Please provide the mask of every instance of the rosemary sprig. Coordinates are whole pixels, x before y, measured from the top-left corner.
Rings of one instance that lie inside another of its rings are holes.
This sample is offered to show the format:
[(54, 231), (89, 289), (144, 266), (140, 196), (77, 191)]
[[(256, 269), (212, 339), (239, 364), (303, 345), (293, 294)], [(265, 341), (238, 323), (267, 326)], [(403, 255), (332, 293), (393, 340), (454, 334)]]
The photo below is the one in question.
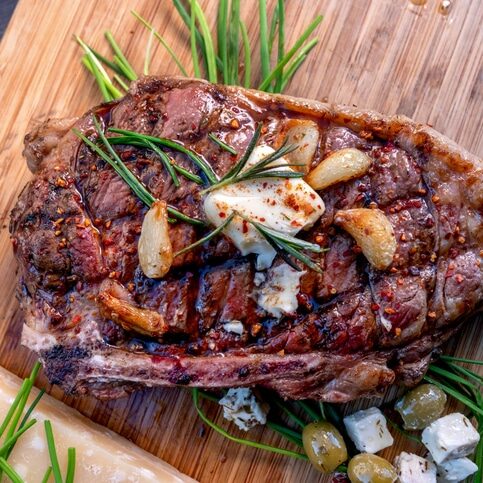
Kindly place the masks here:
[(234, 155), (237, 155), (237, 151), (232, 147), (224, 142), (220, 139), (213, 133), (209, 133), (208, 136), (211, 140), (221, 148), (226, 151)]
[(234, 217), (236, 213), (232, 213), (222, 224), (212, 231), (207, 235), (179, 251), (174, 254), (174, 258), (189, 251), (201, 245), (210, 240), (216, 236), (220, 233), (230, 224)]
[(127, 130), (114, 128), (109, 128), (109, 131), (117, 134), (121, 134), (121, 137), (112, 137), (108, 138), (109, 144), (131, 144), (131, 141), (140, 141), (142, 142), (149, 141), (156, 145), (166, 147), (184, 154), (196, 164), (206, 177), (210, 183), (216, 183), (218, 179), (212, 168), (209, 164), (193, 151), (188, 149), (178, 142), (170, 139), (146, 135)]
[(303, 270), (289, 257), (292, 256), (316, 272), (321, 273), (321, 268), (309, 257), (301, 251), (306, 250), (316, 253), (320, 253), (324, 251), (320, 246), (270, 228), (264, 225), (238, 214), (255, 228), (275, 250), (283, 260), (293, 268), (298, 271)]
[[(153, 204), (156, 199), (126, 166), (112, 146), (110, 142), (106, 137), (97, 119), (93, 116), (93, 122), (98, 136), (109, 153), (107, 153), (78, 130), (74, 128), (73, 132), (99, 156), (111, 166), (116, 172), (129, 186), (140, 200), (149, 207)], [(206, 224), (201, 220), (192, 218), (182, 213), (172, 206), (168, 206), (167, 210), (169, 214), (178, 219), (197, 226), (203, 226)]]
[(275, 151), (246, 169), (246, 165), (258, 141), (261, 131), (261, 123), (257, 128), (244, 154), (228, 173), (223, 176), (218, 182), (213, 184), (202, 192), (203, 194), (228, 185), (250, 180), (270, 178), (299, 178), (305, 176), (301, 173), (286, 168), (292, 166), (296, 166), (296, 164), (287, 164), (273, 165), (272, 163), (296, 149), (296, 146), (284, 144)]

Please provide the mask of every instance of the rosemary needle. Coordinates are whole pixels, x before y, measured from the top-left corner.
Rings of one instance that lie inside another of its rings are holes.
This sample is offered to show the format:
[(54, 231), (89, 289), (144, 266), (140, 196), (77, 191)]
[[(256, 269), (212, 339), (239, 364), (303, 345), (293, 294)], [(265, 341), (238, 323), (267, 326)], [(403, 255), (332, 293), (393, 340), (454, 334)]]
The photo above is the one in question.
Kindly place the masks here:
[(209, 132), (208, 136), (211, 140), (221, 148), (226, 151), (234, 155), (237, 155), (237, 151), (232, 147), (224, 142), (220, 139), (214, 134)]
[(204, 237), (182, 249), (174, 254), (174, 258), (189, 251), (201, 245), (210, 240), (216, 236), (220, 233), (230, 224), (234, 217), (236, 213), (232, 213), (223, 223)]

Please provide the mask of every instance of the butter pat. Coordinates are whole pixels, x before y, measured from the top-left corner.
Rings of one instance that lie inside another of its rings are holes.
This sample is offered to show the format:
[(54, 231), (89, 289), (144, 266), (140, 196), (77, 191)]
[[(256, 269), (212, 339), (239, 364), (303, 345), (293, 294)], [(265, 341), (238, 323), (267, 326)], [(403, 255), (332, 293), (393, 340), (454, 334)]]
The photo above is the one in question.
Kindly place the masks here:
[(428, 460), (411, 453), (402, 452), (394, 461), (399, 477), (399, 483), (436, 483), (436, 466)]
[(459, 413), (453, 413), (438, 419), (425, 429), (422, 434), (422, 441), (431, 454), (432, 458), (438, 465), (447, 460), (467, 456), (473, 452), (480, 439), (480, 435), (468, 419), (463, 415)]
[(381, 411), (375, 407), (365, 410), (361, 410), (351, 415), (344, 418), (344, 423), (348, 434), (360, 452), (375, 453), (392, 445), (394, 441), (392, 436), (387, 428), (387, 423), (385, 418)]
[[(301, 230), (311, 227), (323, 213), (325, 209), (323, 201), (317, 193), (301, 178), (289, 179), (267, 178), (258, 180), (248, 180), (222, 187), (208, 194), (204, 201), (204, 210), (209, 221), (216, 226), (220, 226), (232, 212), (236, 211), (249, 219), (284, 233), (294, 236)], [(240, 217), (235, 217), (223, 233), (228, 236), (244, 256), (252, 253), (257, 255), (257, 269), (261, 270), (270, 267), (277, 253), (273, 248), (255, 228)], [(272, 148), (266, 145), (256, 146), (249, 158), (244, 169), (248, 168), (274, 152)], [(290, 166), (279, 168), (288, 164), (287, 158), (283, 157), (273, 162), (278, 170), (291, 170)]]
[(306, 271), (298, 271), (294, 269), (284, 262), (283, 264), (270, 268), (265, 275), (259, 272), (255, 278), (255, 283), (259, 282), (259, 286), (255, 289), (258, 305), (275, 317), (279, 318), (284, 314), (290, 314), (296, 311), (298, 304), (297, 295), (300, 289), (300, 278)]
[(458, 458), (446, 461), (438, 465), (438, 483), (455, 482), (460, 482), (472, 475), (478, 470), (478, 466), (468, 458), (464, 457), (465, 458)]
[[(27, 483), (41, 481), (50, 463), (43, 421), (47, 419), (51, 421), (61, 470), (65, 476), (67, 461), (67, 447), (76, 447), (76, 464), (75, 483), (107, 482), (111, 483), (160, 482), (178, 483), (195, 481), (159, 459), (141, 449), (115, 433), (92, 422), (76, 411), (45, 394), (31, 416), (37, 420), (36, 424), (20, 437), (8, 461)], [(0, 420), (2, 420), (20, 388), (21, 380), (0, 366)], [(39, 393), (34, 387), (29, 402)]]

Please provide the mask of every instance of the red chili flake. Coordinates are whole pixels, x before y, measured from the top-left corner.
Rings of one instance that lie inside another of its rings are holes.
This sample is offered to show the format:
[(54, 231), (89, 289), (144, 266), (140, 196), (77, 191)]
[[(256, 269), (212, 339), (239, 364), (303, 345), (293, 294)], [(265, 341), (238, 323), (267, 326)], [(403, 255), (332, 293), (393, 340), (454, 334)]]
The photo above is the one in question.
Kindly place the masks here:
[(401, 233), (400, 240), (404, 242), (407, 241), (407, 238), (405, 233), (403, 233), (402, 235)]
[(391, 300), (394, 298), (394, 294), (392, 290), (388, 289), (386, 290), (381, 290), (381, 297), (386, 299), (387, 300)]
[(72, 325), (76, 325), (80, 323), (82, 319), (81, 315), (77, 314), (72, 317), (71, 322)]
[(376, 303), (374, 303), (371, 305), (371, 309), (374, 311), (378, 311), (380, 309), (380, 305)]
[(390, 270), (391, 273), (397, 273), (398, 271), (399, 270), (395, 267), (391, 267)]
[(316, 195), (314, 193), (310, 193), (311, 200), (312, 199), (316, 199)]
[(220, 218), (224, 218), (226, 217), (226, 213), (222, 212), (219, 212), (219, 216)]
[(362, 248), (360, 246), (356, 245), (352, 248), (352, 252), (358, 254), (362, 253)]
[(464, 276), (458, 273), (457, 273), (454, 278), (455, 278), (456, 282), (459, 284), (463, 282), (464, 278)]
[(248, 231), (248, 222), (245, 220), (243, 220), (242, 229), (242, 231), (245, 235)]
[(267, 188), (268, 184), (267, 182), (263, 182), (262, 186), (263, 188)]
[(397, 283), (400, 287), (401, 286), (404, 284), (404, 279), (400, 278), (397, 279)]
[(433, 195), (431, 199), (432, 199), (433, 203), (438, 203), (440, 201), (440, 197), (437, 195)]
[(395, 314), (396, 313), (395, 309), (394, 309), (390, 307), (386, 307), (384, 310), (385, 313), (391, 315)]
[(240, 125), (239, 121), (235, 118), (230, 121), (230, 127), (232, 127), (233, 129), (237, 129), (241, 126)]
[(113, 221), (109, 220), (105, 222), (105, 225), (104, 225), (106, 229), (109, 229), (112, 223), (112, 222)]
[(263, 217), (261, 217), (258, 219), (262, 222), (265, 222), (267, 220)]

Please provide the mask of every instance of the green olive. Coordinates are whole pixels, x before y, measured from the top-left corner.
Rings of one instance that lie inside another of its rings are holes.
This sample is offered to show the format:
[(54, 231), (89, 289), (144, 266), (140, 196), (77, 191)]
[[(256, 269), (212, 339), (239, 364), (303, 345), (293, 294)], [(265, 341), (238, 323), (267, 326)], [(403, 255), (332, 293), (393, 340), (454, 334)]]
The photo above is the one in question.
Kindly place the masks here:
[(363, 453), (355, 456), (349, 461), (348, 468), (348, 476), (351, 482), (352, 483), (394, 483), (397, 479), (397, 470), (386, 460), (376, 455), (367, 453)]
[(444, 410), (447, 398), (444, 392), (436, 386), (431, 384), (423, 384), (408, 392), (395, 404), (395, 408), (400, 414), (404, 422), (404, 428), (412, 430), (415, 429), (423, 429), (440, 417)]
[(343, 438), (339, 431), (331, 424), (324, 421), (309, 423), (303, 430), (303, 444), (305, 451), (311, 462), (315, 467), (324, 473), (331, 473), (342, 463), (348, 458), (347, 449)]

